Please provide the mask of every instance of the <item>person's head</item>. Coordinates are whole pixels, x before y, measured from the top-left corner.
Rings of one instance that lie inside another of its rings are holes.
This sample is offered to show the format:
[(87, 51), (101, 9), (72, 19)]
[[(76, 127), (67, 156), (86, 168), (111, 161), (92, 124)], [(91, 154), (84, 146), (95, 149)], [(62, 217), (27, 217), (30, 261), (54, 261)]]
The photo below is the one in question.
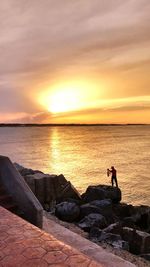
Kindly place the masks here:
[(111, 166), (111, 169), (114, 170), (114, 166)]

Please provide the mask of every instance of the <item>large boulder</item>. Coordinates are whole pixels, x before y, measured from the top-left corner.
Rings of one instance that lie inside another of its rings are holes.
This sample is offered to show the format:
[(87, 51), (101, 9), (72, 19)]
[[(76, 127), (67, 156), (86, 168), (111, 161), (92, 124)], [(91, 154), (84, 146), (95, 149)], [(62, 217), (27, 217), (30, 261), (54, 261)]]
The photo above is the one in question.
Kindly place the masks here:
[(112, 205), (112, 201), (109, 199), (105, 199), (103, 200), (95, 200), (89, 203), (90, 205), (98, 207), (99, 211), (99, 213), (103, 215), (107, 220), (109, 223), (113, 223), (115, 221), (115, 217), (113, 213)]
[(96, 213), (93, 213), (89, 214), (90, 215), (84, 217), (78, 224), (79, 227), (85, 231), (90, 231), (91, 228), (95, 226), (96, 227), (98, 227), (102, 229), (105, 227), (106, 227), (107, 223), (105, 217), (103, 215)]
[(129, 217), (133, 215), (134, 213), (134, 206), (133, 206), (129, 204), (129, 205), (125, 203), (119, 203), (114, 205), (113, 206), (113, 211), (116, 215), (117, 216), (122, 219), (126, 217)]
[(33, 192), (42, 205), (44, 206), (44, 203), (49, 203), (53, 200), (56, 199), (56, 193), (53, 180), (54, 181), (56, 177), (56, 175), (52, 175), (44, 174), (39, 172), (36, 173), (24, 176), (25, 181), (26, 181), (30, 188)]
[(81, 197), (79, 193), (70, 182), (66, 180), (66, 179), (62, 174), (58, 175), (50, 174), (44, 174), (44, 173), (37, 170), (33, 170), (31, 169), (25, 168), (17, 163), (14, 163), (15, 168), (17, 169), (24, 178), (27, 183), (32, 191), (45, 209), (46, 206), (46, 210), (51, 210), (52, 203), (57, 202), (57, 203), (70, 199), (80, 201)]
[(123, 222), (124, 226), (130, 227), (131, 228), (135, 228), (143, 231), (150, 232), (150, 207), (148, 206), (140, 205), (142, 206), (137, 206), (129, 205), (125, 203), (119, 203), (113, 205), (113, 213)]
[(80, 213), (80, 209), (78, 205), (76, 203), (68, 202), (64, 202), (57, 204), (55, 210), (55, 214), (59, 219), (64, 221), (71, 222), (76, 221), (78, 218)]
[(133, 218), (136, 226), (140, 228), (143, 232), (144, 231), (150, 232), (150, 207), (148, 206), (143, 205), (139, 206), (135, 206), (134, 209), (134, 213)]
[(92, 213), (98, 213), (104, 216), (106, 219), (108, 223), (113, 223), (114, 221), (114, 217), (112, 212), (112, 208), (111, 201), (109, 200), (96, 200), (94, 201), (93, 201), (89, 203), (84, 204), (80, 206), (80, 218), (82, 218)]
[(82, 194), (82, 198), (85, 203), (90, 202), (94, 200), (100, 200), (107, 199), (111, 199), (113, 203), (119, 203), (117, 202), (121, 201), (121, 190), (119, 188), (105, 185), (99, 185), (95, 186), (89, 186), (84, 194)]
[(150, 234), (145, 232), (139, 231), (131, 228), (125, 227), (123, 227), (122, 238), (129, 243), (130, 251), (132, 253), (137, 254), (141, 254), (150, 253)]

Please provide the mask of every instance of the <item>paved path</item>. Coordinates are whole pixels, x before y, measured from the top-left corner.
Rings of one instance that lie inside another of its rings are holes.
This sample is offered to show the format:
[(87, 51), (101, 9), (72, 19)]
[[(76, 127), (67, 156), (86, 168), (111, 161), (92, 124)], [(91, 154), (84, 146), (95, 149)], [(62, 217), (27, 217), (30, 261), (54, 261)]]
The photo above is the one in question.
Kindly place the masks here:
[(43, 223), (43, 227), (45, 231), (50, 233), (54, 235), (56, 239), (63, 241), (65, 240), (65, 243), (78, 250), (85, 255), (89, 256), (90, 257), (94, 260), (98, 262), (99, 262), (100, 266), (111, 267), (135, 267), (135, 265), (125, 260), (120, 257), (113, 254), (107, 251), (101, 247), (94, 243), (73, 232), (57, 223), (50, 219), (50, 215), (49, 217), (44, 211)]
[(105, 267), (105, 266), (93, 260), (80, 252), (80, 251), (73, 248), (58, 240), (52, 235), (49, 234), (30, 224), (17, 216), (6, 210), (0, 206), (0, 267), (48, 267), (46, 266), (56, 267)]
[(90, 241), (85, 239), (54, 222), (49, 220), (48, 221), (44, 219), (44, 224), (45, 230), (51, 232), (51, 234), (45, 232), (24, 220), (7, 210), (0, 206), (0, 267), (45, 267), (49, 266), (54, 267), (120, 267), (135, 267), (135, 265), (125, 261), (118, 257), (112, 254), (105, 251), (100, 247)]

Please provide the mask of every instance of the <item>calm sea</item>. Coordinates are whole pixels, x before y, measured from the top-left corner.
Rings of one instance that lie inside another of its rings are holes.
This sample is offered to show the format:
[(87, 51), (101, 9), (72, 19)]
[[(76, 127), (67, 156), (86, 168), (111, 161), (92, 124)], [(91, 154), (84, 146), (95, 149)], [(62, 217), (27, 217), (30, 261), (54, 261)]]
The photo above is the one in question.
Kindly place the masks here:
[(135, 204), (143, 204), (150, 205), (150, 126), (86, 126), (46, 127), (28, 127), (16, 128), (14, 127), (0, 128), (0, 154), (8, 156), (11, 160), (30, 168), (38, 169), (47, 173), (64, 174), (67, 179), (71, 181), (80, 192), (84, 192), (88, 185), (105, 184), (110, 184), (110, 179), (106, 175), (106, 169), (114, 165), (118, 172), (118, 182), (123, 194), (123, 201)]

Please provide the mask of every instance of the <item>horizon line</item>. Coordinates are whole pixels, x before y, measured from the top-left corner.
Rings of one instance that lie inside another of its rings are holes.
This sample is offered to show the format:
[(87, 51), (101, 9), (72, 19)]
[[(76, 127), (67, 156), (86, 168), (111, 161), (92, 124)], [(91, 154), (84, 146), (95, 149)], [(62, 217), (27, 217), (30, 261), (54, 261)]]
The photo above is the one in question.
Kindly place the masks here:
[(39, 127), (57, 126), (132, 126), (136, 125), (134, 126), (146, 125), (150, 125), (149, 123), (0, 123), (0, 127), (37, 127), (41, 126)]

